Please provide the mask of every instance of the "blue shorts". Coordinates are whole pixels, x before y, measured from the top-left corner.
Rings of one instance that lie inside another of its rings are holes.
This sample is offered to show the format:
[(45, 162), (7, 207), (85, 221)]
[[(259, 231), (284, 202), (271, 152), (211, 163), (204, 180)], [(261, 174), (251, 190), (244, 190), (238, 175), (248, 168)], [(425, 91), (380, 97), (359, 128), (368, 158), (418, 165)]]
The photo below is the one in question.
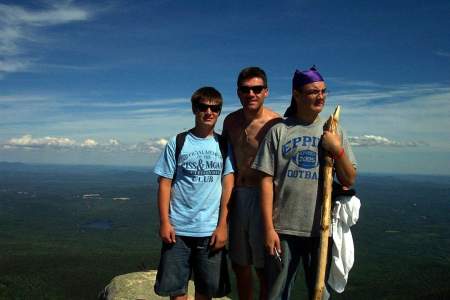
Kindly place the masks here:
[[(163, 243), (161, 252), (161, 256), (154, 288), (156, 294), (164, 297), (171, 296), (175, 296), (187, 294), (187, 286), (192, 273), (194, 281), (196, 292), (208, 297), (222, 297), (229, 293), (229, 281), (225, 250), (213, 252), (209, 247), (210, 237), (196, 237), (176, 236), (176, 243), (172, 244)], [(224, 278), (225, 274), (227, 278)]]

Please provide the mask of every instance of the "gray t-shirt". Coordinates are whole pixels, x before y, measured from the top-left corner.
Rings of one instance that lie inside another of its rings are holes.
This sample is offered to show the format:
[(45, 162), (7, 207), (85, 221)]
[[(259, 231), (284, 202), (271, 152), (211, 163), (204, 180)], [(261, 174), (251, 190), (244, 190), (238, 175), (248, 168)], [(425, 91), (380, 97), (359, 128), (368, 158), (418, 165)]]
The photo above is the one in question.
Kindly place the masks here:
[[(325, 121), (318, 118), (311, 124), (306, 126), (299, 123), (296, 118), (288, 118), (275, 125), (269, 130), (261, 144), (253, 163), (251, 167), (274, 177), (273, 219), (275, 230), (279, 233), (306, 237), (319, 235), (320, 230), (321, 208), (322, 199), (321, 188), (322, 177), (319, 173), (323, 158), (324, 152), (319, 145)], [(341, 141), (345, 151), (351, 162), (356, 166), (355, 158), (344, 132), (338, 126), (338, 132), (341, 137)]]

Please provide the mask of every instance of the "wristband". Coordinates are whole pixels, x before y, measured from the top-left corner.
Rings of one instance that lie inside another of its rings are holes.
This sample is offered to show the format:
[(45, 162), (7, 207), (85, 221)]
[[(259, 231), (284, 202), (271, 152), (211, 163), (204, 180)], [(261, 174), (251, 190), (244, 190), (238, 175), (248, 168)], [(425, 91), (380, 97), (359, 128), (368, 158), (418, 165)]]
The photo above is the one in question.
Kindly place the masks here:
[(343, 156), (345, 152), (344, 148), (341, 148), (338, 154), (337, 155), (333, 155), (332, 157), (334, 160), (338, 160)]

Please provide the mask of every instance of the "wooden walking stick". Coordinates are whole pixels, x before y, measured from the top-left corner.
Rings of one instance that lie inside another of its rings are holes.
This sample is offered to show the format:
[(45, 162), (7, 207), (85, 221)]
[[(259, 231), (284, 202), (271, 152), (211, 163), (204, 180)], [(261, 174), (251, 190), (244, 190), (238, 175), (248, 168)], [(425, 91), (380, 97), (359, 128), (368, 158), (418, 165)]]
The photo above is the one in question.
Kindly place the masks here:
[[(319, 252), (319, 256), (316, 277), (316, 283), (313, 300), (322, 300), (322, 298), (325, 286), (325, 275), (327, 262), (329, 234), (330, 230), (331, 216), (331, 201), (333, 177), (333, 168), (334, 160), (329, 154), (325, 155), (323, 169), (323, 199), (320, 241)], [(325, 128), (331, 132), (336, 133), (339, 120), (340, 110), (340, 106), (338, 105), (333, 113), (325, 124)]]

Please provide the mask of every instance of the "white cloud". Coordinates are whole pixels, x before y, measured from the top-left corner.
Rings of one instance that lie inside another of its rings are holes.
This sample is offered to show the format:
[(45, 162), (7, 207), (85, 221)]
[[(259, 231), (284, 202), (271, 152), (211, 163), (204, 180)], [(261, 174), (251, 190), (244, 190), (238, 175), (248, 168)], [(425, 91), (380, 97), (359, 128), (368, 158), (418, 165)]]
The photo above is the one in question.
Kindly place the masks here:
[[(124, 144), (114, 138), (108, 140), (108, 142), (102, 143), (90, 138), (86, 139), (82, 142), (78, 142), (73, 139), (65, 137), (52, 137), (34, 138), (29, 134), (16, 138), (12, 138), (2, 144), (2, 149), (39, 149), (43, 148), (62, 149), (70, 149), (82, 151), (87, 150), (93, 150), (103, 152), (112, 152), (116, 151), (125, 152), (152, 153), (160, 153), (169, 141), (165, 138), (155, 138), (145, 141), (133, 144)], [(360, 136), (352, 136), (348, 138), (352, 146), (357, 147), (385, 146), (390, 147), (416, 147), (426, 145), (422, 142), (408, 141), (395, 141), (385, 137), (373, 135), (364, 135)]]
[(105, 143), (101, 143), (93, 139), (89, 138), (81, 142), (65, 137), (54, 137), (34, 138), (28, 134), (17, 138), (12, 138), (5, 142), (0, 144), (0, 148), (7, 149), (15, 149), (38, 150), (44, 148), (58, 150), (65, 150), (69, 149), (77, 151), (121, 152), (156, 153), (160, 153), (164, 148), (168, 141), (164, 138), (150, 139), (146, 141), (135, 144), (124, 144), (114, 138), (110, 139)]
[(435, 54), (442, 57), (450, 58), (450, 53), (449, 51), (437, 50), (438, 51), (434, 51), (434, 55)]
[(328, 77), (327, 80), (336, 83), (340, 85), (358, 87), (367, 87), (371, 88), (380, 87), (382, 86), (380, 84), (373, 81), (371, 81), (365, 80), (367, 81), (361, 80), (349, 80), (344, 78), (334, 77)]
[(152, 153), (158, 153), (162, 151), (167, 143), (167, 139), (152, 139), (145, 142), (137, 143), (139, 144), (132, 145), (128, 148), (129, 150), (137, 152)]
[(42, 101), (43, 102), (53, 103), (55, 100), (48, 96), (30, 95), (22, 95), (18, 94), (16, 95), (0, 95), (0, 104), (2, 103), (15, 104), (19, 107), (24, 105), (23, 104), (24, 102), (28, 102), (28, 104), (35, 102), (40, 102), (39, 105), (42, 105)]
[(66, 2), (55, 3), (44, 10), (31, 10), (25, 9), (19, 6), (0, 4), (0, 15), (5, 23), (12, 25), (41, 26), (45, 26), (68, 23), (70, 22), (87, 20), (89, 18), (89, 14), (86, 10), (73, 6), (70, 1)]
[[(129, 102), (115, 100), (112, 106), (118, 105), (121, 109), (84, 109), (90, 102), (87, 98), (74, 104), (69, 104), (73, 100), (65, 95), (17, 95), (0, 96), (0, 141), (25, 133), (41, 136), (43, 131), (52, 136), (66, 136), (79, 138), (82, 142), (88, 137), (98, 142), (96, 149), (105, 149), (101, 151), (122, 151), (133, 145), (140, 151), (156, 151), (151, 143), (147, 146), (142, 144), (136, 145), (135, 141), (144, 141), (149, 137), (155, 138), (174, 135), (193, 126), (193, 117), (188, 103), (182, 106), (175, 105), (180, 99), (150, 99), (146, 108), (147, 100), (138, 100)], [(342, 105), (341, 122), (349, 136), (363, 137), (365, 135), (383, 136), (391, 140), (411, 146), (415, 143), (421, 146), (420, 140), (433, 147), (450, 147), (450, 119), (447, 115), (450, 111), (450, 89), (447, 83), (433, 84), (386, 86), (382, 88), (364, 89), (331, 95), (327, 100), (326, 110), (320, 115), (326, 118), (337, 103)], [(289, 102), (290, 97), (277, 95), (268, 98), (266, 104), (279, 113), (283, 113)], [(240, 107), (236, 100), (234, 104), (227, 104), (215, 128), (220, 132), (223, 118), (229, 112)], [(117, 144), (108, 142), (111, 136), (121, 141)], [(108, 103), (92, 101), (107, 107)], [(76, 109), (67, 109), (68, 104), (78, 108)], [(161, 106), (155, 106), (154, 101)]]
[[(17, 44), (19, 40), (24, 39), (24, 35), (20, 29), (14, 26), (6, 24), (4, 20), (0, 21), (0, 25), (3, 27), (0, 30), (0, 52), (4, 55), (10, 55), (21, 54), (19, 48)], [(0, 10), (1, 12), (1, 5)]]
[(26, 61), (25, 60), (21, 61), (15, 60), (1, 60), (0, 58), (0, 73), (8, 73), (19, 72), (27, 69), (30, 64)]
[(32, 65), (33, 50), (35, 45), (29, 44), (43, 40), (41, 28), (79, 21), (85, 21), (92, 17), (92, 13), (85, 8), (77, 7), (70, 1), (56, 2), (47, 2), (47, 6), (42, 9), (29, 9), (16, 5), (0, 4), (0, 75), (28, 70)]
[(109, 144), (115, 146), (119, 146), (120, 144), (119, 140), (115, 139), (110, 139), (109, 142)]
[(351, 145), (355, 147), (364, 147), (377, 146), (400, 147), (414, 147), (426, 145), (422, 142), (408, 141), (396, 141), (389, 139), (385, 137), (373, 135), (363, 135), (359, 136), (349, 137), (348, 139)]
[(156, 143), (157, 145), (164, 146), (168, 143), (168, 140), (163, 138), (162, 138), (156, 141)]
[(30, 135), (25, 135), (18, 138), (12, 138), (4, 144), (10, 148), (15, 148), (13, 147), (19, 148), (23, 147), (24, 148), (40, 148), (44, 147), (63, 148), (67, 148), (76, 145), (75, 141), (69, 138), (61, 137), (54, 137), (34, 138)]
[(450, 110), (450, 89), (448, 84), (442, 83), (430, 84), (389, 86), (382, 89), (369, 89), (365, 91), (356, 91), (330, 95), (326, 108), (331, 110), (336, 104), (342, 105), (341, 122), (350, 136), (364, 136), (369, 132), (373, 135), (386, 137), (396, 141), (422, 141), (433, 147), (450, 147), (450, 121), (448, 117)]
[[(88, 97), (74, 100), (70, 95), (53, 93), (49, 94), (18, 94), (0, 95), (0, 141), (24, 133), (31, 134), (37, 136), (43, 132), (52, 135), (60, 135), (78, 137), (82, 136), (104, 141), (111, 136), (127, 142), (142, 141), (149, 137), (171, 136), (180, 130), (189, 127), (193, 119), (189, 101), (174, 98), (162, 99), (153, 99), (127, 102), (126, 100), (111, 99), (112, 104), (109, 108), (107, 102), (96, 102), (103, 103), (104, 107), (90, 107), (90, 103), (95, 102)], [(181, 107), (176, 103), (185, 102)]]
[(137, 101), (132, 101), (110, 102), (93, 102), (79, 103), (78, 105), (85, 107), (102, 108), (124, 108), (143, 107), (147, 106), (148, 107), (160, 106), (167, 107), (178, 104), (185, 104), (186, 107), (190, 107), (190, 101), (186, 98), (173, 98), (169, 99), (152, 99)]
[(421, 84), (405, 85), (387, 86), (376, 88), (369, 88), (353, 90), (348, 92), (332, 93), (329, 99), (342, 103), (348, 103), (359, 107), (364, 106), (384, 105), (408, 102), (412, 102), (418, 98), (444, 94), (450, 92), (448, 85), (436, 83), (438, 84)]
[(93, 148), (97, 146), (98, 146), (98, 144), (95, 140), (91, 139), (87, 139), (79, 146), (87, 148)]

